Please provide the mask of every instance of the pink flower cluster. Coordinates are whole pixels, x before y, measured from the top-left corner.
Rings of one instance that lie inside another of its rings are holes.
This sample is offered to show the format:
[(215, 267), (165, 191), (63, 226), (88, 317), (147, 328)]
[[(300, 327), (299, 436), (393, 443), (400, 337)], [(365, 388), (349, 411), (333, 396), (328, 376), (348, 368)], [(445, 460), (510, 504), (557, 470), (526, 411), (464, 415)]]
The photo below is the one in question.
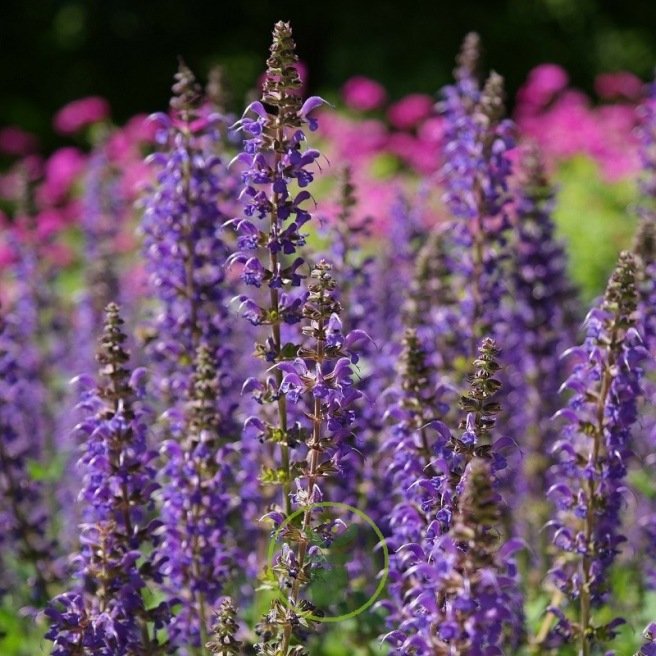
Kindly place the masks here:
[[(84, 132), (93, 150), (102, 149), (109, 164), (115, 168), (118, 178), (118, 195), (127, 206), (133, 204), (150, 175), (143, 163), (143, 153), (155, 140), (156, 125), (137, 115), (120, 127), (111, 124), (109, 103), (96, 95), (71, 102), (56, 113), (52, 123), (58, 134), (76, 137), (76, 145), (65, 145), (45, 159), (38, 154), (38, 138), (15, 125), (0, 128), (0, 156), (14, 163), (0, 173), (0, 196), (6, 204), (19, 206), (26, 180), (35, 186), (36, 217), (32, 220), (34, 238), (48, 242), (48, 254), (63, 265), (72, 260), (72, 253), (56, 236), (81, 222), (80, 190), (89, 165), (89, 152), (80, 147), (79, 134), (92, 125), (98, 128)], [(375, 217), (375, 231), (387, 231), (389, 208), (400, 195), (416, 194), (419, 179), (433, 176), (439, 169), (443, 136), (443, 120), (436, 107), (436, 98), (415, 92), (391, 103), (386, 89), (377, 81), (358, 75), (348, 80), (341, 91), (345, 112), (324, 112), (319, 125), (323, 153), (330, 162), (348, 162), (360, 201), (357, 212), (360, 217)], [(531, 71), (517, 95), (515, 117), (522, 134), (540, 144), (548, 164), (552, 167), (575, 156), (585, 155), (597, 162), (604, 177), (610, 182), (635, 175), (640, 167), (634, 130), (636, 122), (635, 106), (643, 94), (643, 83), (627, 71), (599, 75), (594, 83), (599, 104), (571, 86), (566, 71), (556, 64), (542, 64)], [(9, 219), (0, 212), (0, 222), (20, 234), (22, 222)], [(328, 219), (338, 211), (334, 201), (322, 202), (321, 211)], [(426, 207), (426, 222), (440, 220), (441, 209)], [(8, 249), (0, 243), (0, 264), (10, 256)], [(304, 84), (308, 73), (305, 65), (297, 65)]]
[(552, 64), (544, 64), (532, 70), (527, 80), (518, 92), (515, 119), (524, 134), (538, 142), (548, 159), (555, 162), (567, 159), (576, 155), (587, 155), (597, 162), (605, 178), (611, 182), (636, 173), (639, 167), (636, 139), (634, 133), (636, 122), (635, 104), (642, 94), (642, 83), (636, 76), (625, 72), (602, 74), (596, 79), (595, 88), (604, 104), (594, 105), (584, 93), (570, 87), (567, 73), (559, 66)]
[[(71, 102), (57, 112), (53, 120), (54, 129), (62, 135), (73, 135), (93, 124), (103, 124), (103, 129), (92, 137), (89, 143), (90, 151), (77, 145), (64, 145), (45, 158), (37, 153), (38, 142), (35, 136), (16, 126), (10, 126), (0, 129), (0, 153), (11, 158), (12, 162), (6, 170), (0, 172), (0, 198), (9, 213), (0, 212), (0, 268), (14, 258), (14, 250), (11, 245), (28, 239), (39, 245), (43, 255), (59, 266), (66, 266), (75, 261), (75, 253), (66, 234), (82, 223), (84, 210), (81, 196), (89, 170), (92, 153), (102, 152), (108, 166), (115, 171), (117, 180), (116, 191), (117, 202), (130, 209), (151, 174), (143, 161), (144, 147), (154, 142), (154, 127), (144, 115), (134, 116), (122, 127), (111, 125), (108, 121), (110, 115), (109, 104), (103, 98), (91, 97)], [(133, 245), (132, 226), (121, 237), (125, 249)], [(33, 215), (26, 217), (24, 210), (26, 205), (33, 204)]]

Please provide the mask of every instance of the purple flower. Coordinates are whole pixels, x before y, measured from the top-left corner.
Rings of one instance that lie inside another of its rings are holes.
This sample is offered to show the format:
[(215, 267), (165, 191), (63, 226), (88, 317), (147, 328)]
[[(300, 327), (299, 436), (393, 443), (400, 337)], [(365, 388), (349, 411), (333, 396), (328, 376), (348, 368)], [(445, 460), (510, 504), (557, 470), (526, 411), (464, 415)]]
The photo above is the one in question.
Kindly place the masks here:
[(612, 639), (605, 626), (595, 626), (592, 610), (606, 602), (609, 592), (609, 571), (625, 540), (621, 526), (623, 494), (630, 455), (630, 438), (632, 426), (637, 421), (637, 402), (641, 395), (642, 361), (646, 354), (642, 339), (635, 327), (637, 260), (631, 253), (623, 252), (607, 287), (603, 302), (589, 313), (585, 323), (587, 335), (583, 345), (568, 352), (574, 363), (572, 372), (563, 387), (573, 392), (567, 407), (559, 413), (564, 423), (561, 440), (553, 446), (557, 461), (553, 473), (554, 483), (548, 493), (556, 507), (551, 525), (554, 530), (554, 543), (561, 552), (550, 573), (553, 584), (562, 592), (573, 607), (574, 622), (562, 615), (553, 631), (567, 636), (566, 640), (578, 642), (583, 653), (588, 653), (592, 644)]
[[(243, 204), (243, 216), (227, 222), (237, 231), (238, 251), (229, 256), (229, 264), (240, 268), (242, 281), (248, 286), (260, 290), (259, 294), (242, 294), (236, 297), (242, 316), (255, 326), (270, 326), (269, 334), (256, 347), (256, 355), (271, 366), (297, 357), (297, 324), (301, 320), (304, 295), (301, 285), (305, 275), (304, 262), (296, 253), (306, 243), (303, 227), (312, 217), (306, 206), (312, 197), (306, 188), (313, 180), (318, 151), (306, 148), (304, 126), (315, 127), (310, 113), (322, 103), (321, 99), (313, 97), (304, 102), (298, 92), (301, 87), (293, 38), (290, 25), (279, 21), (275, 26), (261, 100), (251, 103), (235, 126), (244, 138), (243, 150), (232, 163), (240, 167), (243, 186), (240, 197)], [(290, 470), (290, 449), (295, 444), (293, 416), (288, 412), (286, 394), (296, 393), (291, 383), (282, 387), (283, 371), (279, 367), (274, 368), (275, 384), (253, 382), (247, 386), (257, 403), (274, 407), (261, 409), (264, 428), (258, 429), (258, 438), (274, 441), (280, 451), (280, 466), (269, 467), (263, 477), (265, 482), (281, 484), (284, 507), (290, 512), (291, 475)]]
[(156, 454), (147, 446), (147, 413), (140, 399), (140, 391), (132, 386), (144, 378), (130, 373), (125, 367), (129, 357), (123, 346), (126, 339), (117, 305), (107, 306), (105, 327), (97, 356), (103, 380), (96, 389), (82, 395), (82, 406), (90, 415), (75, 428), (78, 436), (85, 439), (79, 465), (82, 470), (82, 487), (79, 498), (83, 505), (83, 522), (80, 527), (80, 551), (72, 560), (76, 576), (79, 580), (72, 590), (55, 597), (46, 612), (52, 623), (46, 637), (54, 643), (53, 653), (59, 655), (94, 652), (99, 654), (152, 653), (159, 649), (155, 635), (151, 638), (148, 627), (161, 628), (167, 617), (167, 603), (152, 609), (146, 607), (143, 596), (148, 582), (161, 582), (161, 560), (148, 554), (157, 543), (156, 531), (160, 523), (151, 519), (154, 503), (153, 494), (157, 488), (153, 463)]
[[(302, 642), (311, 621), (305, 618), (299, 623), (308, 602), (301, 597), (303, 584), (310, 581), (320, 561), (313, 556), (321, 551), (310, 547), (313, 539), (318, 539), (323, 546), (329, 546), (333, 534), (323, 521), (317, 524), (314, 518), (316, 511), (314, 504), (323, 500), (322, 482), (341, 473), (341, 462), (351, 449), (347, 439), (351, 433), (355, 419), (355, 405), (361, 395), (353, 386), (353, 363), (358, 360), (352, 349), (361, 341), (362, 334), (341, 334), (340, 305), (336, 298), (336, 283), (331, 274), (332, 266), (323, 259), (312, 269), (307, 297), (302, 312), (306, 322), (301, 331), (311, 342), (299, 348), (297, 359), (279, 362), (275, 368), (281, 372), (280, 393), (285, 395), (289, 409), (298, 404), (300, 420), (296, 431), (306, 450), (305, 464), (297, 469), (296, 490), (291, 496), (292, 504), (302, 511), (301, 529), (287, 532), (273, 568), (280, 588), (286, 596), (286, 606), (274, 601), (265, 621), (276, 626), (258, 646), (260, 653), (269, 654), (278, 653), (287, 654), (293, 636)], [(250, 420), (261, 431), (273, 431), (272, 427), (265, 428), (261, 422)], [(270, 519), (280, 518), (281, 513), (268, 513)]]
[(2, 555), (0, 562), (4, 580), (0, 586), (0, 594), (4, 595), (10, 588), (16, 593), (24, 591), (15, 579), (14, 567), (8, 566), (12, 559), (17, 559), (26, 570), (26, 582), (29, 586), (31, 603), (40, 605), (47, 600), (49, 587), (57, 577), (56, 559), (57, 546), (52, 534), (44, 484), (33, 479), (29, 471), (30, 462), (43, 462), (43, 424), (41, 415), (45, 401), (45, 391), (39, 378), (39, 355), (32, 344), (25, 348), (23, 331), (29, 331), (29, 325), (17, 322), (17, 316), (10, 314), (5, 317), (4, 312), (0, 316), (0, 441), (0, 518), (3, 528), (0, 540)]
[(172, 602), (180, 605), (168, 628), (170, 642), (179, 649), (186, 650), (204, 645), (208, 638), (211, 610), (218, 603), (226, 582), (234, 573), (237, 559), (236, 539), (228, 525), (228, 518), (235, 505), (229, 491), (234, 479), (234, 449), (220, 433), (222, 421), (216, 410), (216, 399), (218, 384), (216, 367), (206, 346), (201, 346), (197, 354), (189, 398), (186, 405), (184, 439), (166, 441), (161, 449), (165, 464), (164, 469), (165, 480), (161, 492), (161, 507), (162, 535), (158, 552), (164, 564), (162, 569), (166, 579), (165, 587)]
[(216, 361), (225, 363), (221, 387), (221, 410), (225, 421), (229, 423), (235, 402), (229, 391), (234, 388), (229, 375), (230, 350), (227, 346), (230, 329), (227, 319), (229, 294), (227, 290), (225, 266), (229, 252), (224, 240), (223, 224), (234, 209), (238, 184), (216, 151), (223, 118), (215, 114), (201, 116), (199, 108), (200, 91), (190, 70), (182, 63), (175, 82), (170, 116), (160, 114), (153, 117), (159, 127), (158, 140), (166, 148), (148, 159), (157, 172), (156, 182), (145, 200), (142, 227), (144, 238), (143, 250), (152, 291), (159, 302), (150, 345), (151, 353), (158, 363), (158, 383), (166, 401), (184, 397), (188, 388), (195, 354), (200, 344), (207, 345)]
[[(397, 503), (391, 515), (389, 545), (394, 551), (390, 565), (390, 600), (383, 604), (390, 613), (387, 623), (396, 629), (385, 637), (394, 647), (393, 654), (429, 653), (469, 653), (465, 647), (481, 644), (482, 652), (503, 645), (506, 625), (519, 638), (523, 632), (521, 600), (516, 581), (516, 569), (511, 560), (494, 560), (491, 540), (499, 512), (497, 494), (492, 492), (492, 475), (504, 468), (503, 440), (493, 441), (491, 433), (500, 408), (492, 398), (499, 391), (497, 353), (494, 342), (486, 338), (481, 345), (469, 391), (461, 397), (461, 408), (464, 412), (461, 437), (455, 437), (441, 420), (425, 424), (426, 418), (440, 413), (430, 396), (424, 355), (417, 347), (415, 334), (411, 333), (406, 338), (405, 365), (401, 403), (392, 406), (390, 414), (396, 422), (394, 436), (402, 436), (388, 443), (388, 448), (396, 448), (392, 479)], [(466, 550), (461, 545), (463, 535), (479, 532), (481, 543)], [(485, 470), (485, 474), (469, 474), (471, 467)], [(476, 491), (470, 489), (472, 478), (476, 480)]]
[(567, 370), (567, 363), (558, 355), (575, 344), (578, 313), (576, 305), (576, 292), (567, 277), (567, 262), (564, 247), (555, 239), (555, 228), (551, 215), (554, 203), (554, 194), (548, 183), (537, 146), (530, 145), (522, 151), (520, 184), (515, 199), (515, 230), (510, 263), (510, 286), (513, 304), (507, 337), (506, 377), (508, 389), (505, 402), (511, 410), (504, 421), (506, 435), (516, 440), (523, 452), (521, 464), (515, 467), (505, 484), (524, 493), (524, 500), (517, 508), (517, 519), (536, 553), (541, 553), (545, 547), (542, 528), (548, 519), (548, 508), (544, 501), (544, 492), (547, 488), (546, 473), (553, 461), (549, 454), (558, 434), (551, 419), (560, 406), (559, 388)]

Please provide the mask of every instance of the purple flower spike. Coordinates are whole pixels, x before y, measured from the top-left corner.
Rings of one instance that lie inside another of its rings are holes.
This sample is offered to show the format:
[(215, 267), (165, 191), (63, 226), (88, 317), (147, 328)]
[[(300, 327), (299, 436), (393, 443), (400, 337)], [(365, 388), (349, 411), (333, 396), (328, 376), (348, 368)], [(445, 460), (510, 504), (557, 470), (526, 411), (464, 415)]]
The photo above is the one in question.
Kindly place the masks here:
[(47, 601), (49, 588), (57, 577), (56, 560), (57, 546), (52, 536), (46, 497), (47, 493), (43, 483), (32, 479), (28, 468), (31, 461), (39, 462), (43, 457), (41, 440), (43, 431), (40, 414), (45, 398), (38, 372), (39, 357), (31, 344), (26, 348), (23, 339), (24, 331), (30, 327), (18, 321), (18, 315), (0, 313), (0, 521), (2, 528), (0, 539), (1, 552), (0, 565), (3, 580), (0, 584), (0, 596), (11, 590), (18, 594), (19, 586), (11, 561), (17, 559), (26, 570), (31, 602), (39, 606)]
[(181, 62), (173, 89), (170, 116), (161, 115), (156, 118), (165, 149), (151, 157), (150, 161), (157, 172), (156, 182), (145, 199), (142, 226), (144, 238), (143, 249), (152, 292), (159, 303), (149, 342), (151, 355), (158, 364), (158, 384), (166, 406), (170, 407), (175, 399), (184, 399), (189, 387), (193, 361), (199, 344), (207, 345), (215, 360), (225, 365), (221, 385), (221, 411), (226, 423), (230, 422), (235, 398), (230, 393), (234, 386), (229, 375), (232, 354), (227, 346), (229, 342), (228, 301), (232, 294), (228, 293), (225, 267), (229, 252), (224, 240), (223, 225), (230, 215), (236, 202), (238, 182), (217, 153), (223, 118), (215, 113), (203, 118), (200, 106), (201, 92), (191, 71)]
[[(521, 463), (514, 467), (518, 471), (506, 479), (506, 486), (526, 493), (517, 509), (517, 522), (536, 554), (543, 554), (549, 538), (542, 529), (548, 518), (549, 508), (544, 499), (544, 492), (547, 487), (547, 472), (553, 461), (550, 453), (557, 436), (552, 417), (560, 407), (559, 385), (567, 373), (567, 362), (559, 355), (575, 344), (578, 325), (577, 294), (567, 276), (567, 259), (564, 247), (555, 237), (555, 226), (551, 216), (554, 204), (554, 192), (548, 183), (538, 146), (530, 145), (523, 149), (520, 164), (521, 177), (515, 203), (515, 233), (510, 266), (513, 306), (507, 338), (506, 357), (508, 385), (507, 403), (512, 409), (504, 423), (506, 434), (516, 440), (523, 452)], [(547, 565), (543, 559), (537, 565), (543, 568)]]
[(216, 400), (218, 385), (216, 367), (208, 348), (201, 345), (197, 355), (185, 412), (185, 428), (182, 443), (172, 439), (163, 445), (165, 483), (161, 491), (162, 503), (161, 517), (163, 526), (161, 543), (158, 548), (166, 578), (166, 588), (171, 601), (180, 605), (169, 627), (169, 641), (179, 649), (198, 648), (207, 642), (212, 610), (219, 601), (225, 584), (236, 567), (236, 546), (226, 522), (235, 504), (229, 493), (229, 483), (234, 481), (231, 464), (234, 464), (234, 449), (220, 433), (222, 421), (216, 410)]
[(486, 339), (481, 343), (469, 392), (461, 397), (462, 435), (456, 438), (440, 420), (425, 424), (426, 417), (439, 413), (429, 386), (424, 354), (417, 346), (415, 333), (406, 334), (402, 384), (404, 393), (393, 408), (396, 421), (394, 437), (386, 446), (394, 451), (391, 481), (397, 501), (390, 520), (391, 535), (388, 542), (393, 553), (390, 564), (390, 599), (383, 604), (389, 612), (388, 623), (394, 630), (385, 637), (392, 644), (394, 656), (413, 654), (499, 653), (504, 646), (517, 646), (523, 634), (522, 600), (517, 581), (517, 570), (512, 557), (517, 545), (513, 540), (496, 554), (495, 541), (500, 509), (498, 495), (493, 490), (493, 475), (505, 467), (505, 461), (492, 432), (500, 407), (493, 399), (499, 390), (497, 350), (493, 340)]
[(168, 606), (165, 602), (154, 608), (146, 608), (144, 594), (148, 583), (160, 583), (162, 560), (150, 552), (158, 544), (157, 531), (159, 523), (150, 519), (154, 508), (155, 470), (152, 464), (156, 454), (148, 448), (146, 439), (148, 415), (130, 383), (131, 372), (124, 367), (129, 357), (123, 346), (126, 339), (117, 305), (107, 306), (105, 326), (97, 357), (103, 382), (94, 390), (82, 396), (83, 409), (94, 408), (94, 413), (77, 427), (78, 436), (83, 439), (83, 453), (78, 463), (84, 475), (80, 499), (83, 505), (83, 523), (80, 527), (80, 552), (72, 560), (78, 582), (71, 591), (55, 597), (46, 612), (52, 623), (46, 637), (54, 643), (53, 654), (60, 656), (91, 653), (104, 655), (160, 653), (163, 646), (159, 645), (155, 633), (168, 619)]
[[(322, 483), (341, 474), (341, 462), (352, 449), (348, 441), (356, 418), (355, 405), (361, 395), (353, 386), (353, 362), (358, 358), (345, 345), (351, 340), (341, 332), (341, 307), (336, 297), (336, 283), (331, 274), (332, 266), (323, 259), (312, 270), (308, 296), (302, 311), (307, 322), (303, 327), (303, 332), (312, 342), (298, 349), (298, 357), (291, 361), (279, 363), (276, 367), (283, 375), (280, 385), (290, 407), (300, 405), (302, 419), (296, 433), (305, 443), (307, 449), (306, 462), (297, 468), (296, 491), (290, 496), (294, 505), (303, 511), (301, 529), (290, 532), (282, 548), (276, 571), (279, 587), (286, 596), (286, 606), (275, 601), (266, 617), (266, 622), (277, 627), (258, 647), (260, 654), (306, 653), (298, 646), (288, 651), (294, 639), (302, 644), (305, 634), (312, 624), (308, 619), (300, 620), (309, 603), (301, 597), (302, 586), (312, 580), (316, 560), (313, 555), (321, 552), (311, 545), (310, 536), (327, 546), (335, 534), (325, 524), (314, 525), (312, 505), (323, 500)], [(268, 518), (279, 521), (282, 513), (269, 513)], [(346, 528), (340, 520), (334, 523), (342, 530)]]
[[(240, 270), (241, 280), (255, 293), (236, 296), (242, 316), (255, 326), (269, 326), (269, 334), (256, 347), (256, 354), (269, 367), (296, 357), (298, 346), (295, 326), (300, 320), (304, 297), (301, 285), (308, 271), (298, 253), (305, 243), (304, 227), (312, 218), (306, 206), (311, 199), (310, 191), (297, 189), (313, 182), (315, 163), (320, 154), (315, 150), (306, 148), (304, 128), (314, 126), (311, 114), (322, 102), (317, 98), (310, 98), (304, 104), (299, 92), (302, 85), (297, 68), (298, 61), (290, 25), (279, 21), (274, 27), (272, 43), (260, 101), (252, 102), (236, 126), (244, 138), (243, 152), (234, 160), (234, 167), (241, 172), (243, 187), (240, 195), (244, 216), (225, 222), (236, 230), (238, 251), (230, 257), (229, 263)], [(298, 443), (291, 415), (287, 410), (287, 394), (296, 395), (299, 387), (290, 377), (283, 386), (283, 369), (274, 367), (275, 383), (250, 381), (246, 386), (258, 404), (264, 404), (262, 420), (266, 426), (258, 430), (258, 438), (276, 442), (281, 462), (267, 467), (262, 476), (263, 482), (281, 486), (285, 512), (291, 511), (290, 491), (293, 478), (290, 469), (290, 449)]]
[(634, 254), (623, 252), (607, 287), (603, 302), (589, 313), (585, 323), (587, 335), (583, 345), (570, 351), (570, 357), (575, 358), (572, 373), (566, 384), (574, 393), (569, 402), (570, 413), (564, 414), (563, 442), (553, 447), (558, 459), (552, 475), (558, 484), (551, 487), (550, 494), (555, 507), (554, 519), (550, 524), (554, 530), (554, 544), (561, 553), (550, 572), (553, 585), (563, 593), (571, 608), (571, 615), (555, 615), (558, 621), (546, 639), (551, 644), (559, 640), (578, 644), (582, 654), (590, 654), (595, 644), (603, 645), (613, 639), (615, 625), (596, 626), (593, 610), (604, 604), (609, 594), (609, 571), (625, 540), (621, 521), (627, 470), (631, 455), (630, 441), (631, 430), (637, 419), (637, 404), (641, 394), (642, 362), (647, 354), (643, 341), (636, 329), (637, 290), (636, 283), (638, 264)]

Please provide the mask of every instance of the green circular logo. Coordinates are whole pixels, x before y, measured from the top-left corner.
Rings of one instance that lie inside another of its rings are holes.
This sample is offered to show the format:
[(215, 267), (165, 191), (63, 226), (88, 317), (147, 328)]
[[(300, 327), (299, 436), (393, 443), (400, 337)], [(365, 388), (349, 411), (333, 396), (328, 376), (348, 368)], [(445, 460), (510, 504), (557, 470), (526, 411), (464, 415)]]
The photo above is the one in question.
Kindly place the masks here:
[[(358, 516), (372, 529), (382, 546), (383, 556), (383, 573), (376, 589), (367, 601), (351, 612), (335, 616), (318, 616), (308, 612), (302, 616), (316, 622), (331, 623), (343, 621), (354, 617), (369, 609), (383, 591), (389, 574), (389, 550), (382, 532), (373, 520), (360, 509), (341, 502), (331, 502), (327, 501), (314, 503), (295, 511), (286, 518), (275, 531), (269, 543), (267, 558), (268, 565), (272, 570), (277, 540), (282, 530), (289, 524), (308, 510), (316, 508), (337, 508), (343, 511), (348, 511)], [(278, 589), (278, 595), (281, 601), (288, 607), (289, 602), (282, 590)]]

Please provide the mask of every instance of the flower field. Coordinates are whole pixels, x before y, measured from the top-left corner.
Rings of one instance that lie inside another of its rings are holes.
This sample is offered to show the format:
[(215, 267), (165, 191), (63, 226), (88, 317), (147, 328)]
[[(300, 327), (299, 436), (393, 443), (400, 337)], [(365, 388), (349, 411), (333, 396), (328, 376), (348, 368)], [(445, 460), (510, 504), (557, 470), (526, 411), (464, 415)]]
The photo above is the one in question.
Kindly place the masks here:
[(306, 93), (307, 71), (288, 22), (277, 22), (261, 79), (234, 116), (222, 68), (212, 69), (204, 86), (180, 59), (168, 108), (117, 124), (105, 98), (74, 99), (52, 118), (63, 146), (45, 155), (35, 136), (14, 125), (0, 128), (0, 647), (1, 656), (148, 656), (152, 655), (391, 656), (656, 654), (656, 88), (623, 71), (597, 76), (595, 101), (571, 85), (563, 68), (545, 63), (528, 72), (509, 115), (502, 75), (488, 69), (477, 33), (465, 35), (450, 84), (432, 96), (417, 93), (392, 101), (378, 81), (354, 75), (331, 101)]

